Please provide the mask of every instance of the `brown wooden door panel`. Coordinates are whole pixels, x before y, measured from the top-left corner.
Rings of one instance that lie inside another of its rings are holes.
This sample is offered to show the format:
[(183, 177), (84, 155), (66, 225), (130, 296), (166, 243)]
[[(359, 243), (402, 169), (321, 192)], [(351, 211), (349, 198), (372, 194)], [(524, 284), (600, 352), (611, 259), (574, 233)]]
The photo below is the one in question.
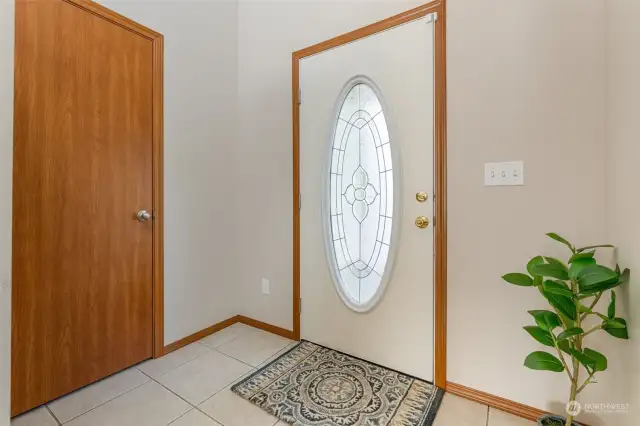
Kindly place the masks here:
[(16, 5), (15, 121), (13, 235), (12, 406), (12, 414), (18, 414), (139, 362), (152, 356), (152, 339), (153, 230), (151, 222), (142, 223), (135, 219), (135, 212), (142, 209), (151, 210), (153, 205), (153, 92), (152, 87), (153, 45), (151, 40), (63, 0), (19, 1)]

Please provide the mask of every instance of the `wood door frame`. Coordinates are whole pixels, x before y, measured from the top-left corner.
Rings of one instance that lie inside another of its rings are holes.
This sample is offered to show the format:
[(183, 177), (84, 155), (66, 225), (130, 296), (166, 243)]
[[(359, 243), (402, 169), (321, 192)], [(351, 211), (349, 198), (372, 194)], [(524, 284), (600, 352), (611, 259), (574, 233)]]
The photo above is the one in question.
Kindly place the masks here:
[[(154, 359), (162, 356), (164, 352), (164, 253), (163, 186), (163, 163), (164, 117), (163, 113), (164, 97), (163, 93), (164, 43), (163, 35), (90, 0), (60, 0), (132, 32), (152, 42), (152, 107), (153, 111), (152, 132), (152, 154), (153, 216), (153, 281), (152, 286), (153, 302), (153, 311), (152, 329), (153, 338), (152, 351)], [(27, 0), (15, 0), (18, 2)]]
[(434, 123), (435, 127), (434, 150), (434, 168), (436, 201), (434, 215), (435, 268), (434, 287), (435, 313), (434, 319), (435, 337), (434, 341), (435, 351), (435, 385), (442, 389), (446, 388), (446, 318), (447, 296), (447, 152), (446, 83), (446, 0), (436, 0), (386, 19), (297, 51), (292, 53), (293, 171), (293, 333), (296, 340), (300, 340), (300, 214), (299, 206), (300, 174), (299, 144), (300, 140), (299, 105), (299, 63), (301, 59), (381, 32), (423, 17), (431, 13), (437, 13), (435, 43), (435, 100)]

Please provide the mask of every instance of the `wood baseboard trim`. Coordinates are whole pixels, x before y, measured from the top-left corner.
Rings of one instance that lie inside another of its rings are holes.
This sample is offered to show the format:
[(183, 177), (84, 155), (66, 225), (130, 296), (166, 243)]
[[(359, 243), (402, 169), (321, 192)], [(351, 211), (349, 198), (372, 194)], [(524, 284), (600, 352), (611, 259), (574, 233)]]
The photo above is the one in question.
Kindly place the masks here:
[(235, 316), (215, 324), (211, 326), (192, 334), (172, 343), (164, 347), (163, 355), (166, 355), (187, 345), (197, 341), (212, 334), (230, 326), (238, 322), (240, 317), (237, 315)]
[(293, 340), (297, 340), (295, 336), (293, 331), (288, 330), (244, 316), (238, 315), (237, 317), (237, 321), (253, 327)]
[(166, 346), (164, 348), (162, 356), (166, 355), (187, 345), (192, 343), (239, 322), (292, 340), (296, 340), (293, 331), (288, 330), (241, 315), (237, 315), (185, 337)]
[(451, 382), (447, 382), (445, 390), (449, 393), (477, 402), (481, 403), (500, 410), (526, 419), (535, 421), (540, 416), (548, 413), (548, 412), (510, 400), (480, 391)]

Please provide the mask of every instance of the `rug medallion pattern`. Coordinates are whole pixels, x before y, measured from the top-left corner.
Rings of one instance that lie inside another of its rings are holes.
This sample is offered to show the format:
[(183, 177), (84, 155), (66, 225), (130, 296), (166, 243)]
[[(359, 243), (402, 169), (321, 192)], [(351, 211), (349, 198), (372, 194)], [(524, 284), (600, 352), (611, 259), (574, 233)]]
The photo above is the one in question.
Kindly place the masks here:
[(330, 426), (431, 426), (442, 397), (442, 392), (431, 384), (411, 377), (315, 344), (303, 341), (273, 362), (234, 385), (232, 391), (289, 424), (297, 426), (315, 425)]

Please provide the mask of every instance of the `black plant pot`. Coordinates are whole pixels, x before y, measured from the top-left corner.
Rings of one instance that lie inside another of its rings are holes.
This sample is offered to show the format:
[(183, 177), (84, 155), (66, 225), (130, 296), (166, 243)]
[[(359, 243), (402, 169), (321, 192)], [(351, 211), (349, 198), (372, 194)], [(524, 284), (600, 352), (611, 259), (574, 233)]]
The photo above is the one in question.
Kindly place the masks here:
[[(538, 426), (565, 426), (566, 418), (561, 416), (552, 415), (545, 415), (538, 417), (537, 422)], [(578, 422), (572, 421), (572, 426), (581, 426)]]

